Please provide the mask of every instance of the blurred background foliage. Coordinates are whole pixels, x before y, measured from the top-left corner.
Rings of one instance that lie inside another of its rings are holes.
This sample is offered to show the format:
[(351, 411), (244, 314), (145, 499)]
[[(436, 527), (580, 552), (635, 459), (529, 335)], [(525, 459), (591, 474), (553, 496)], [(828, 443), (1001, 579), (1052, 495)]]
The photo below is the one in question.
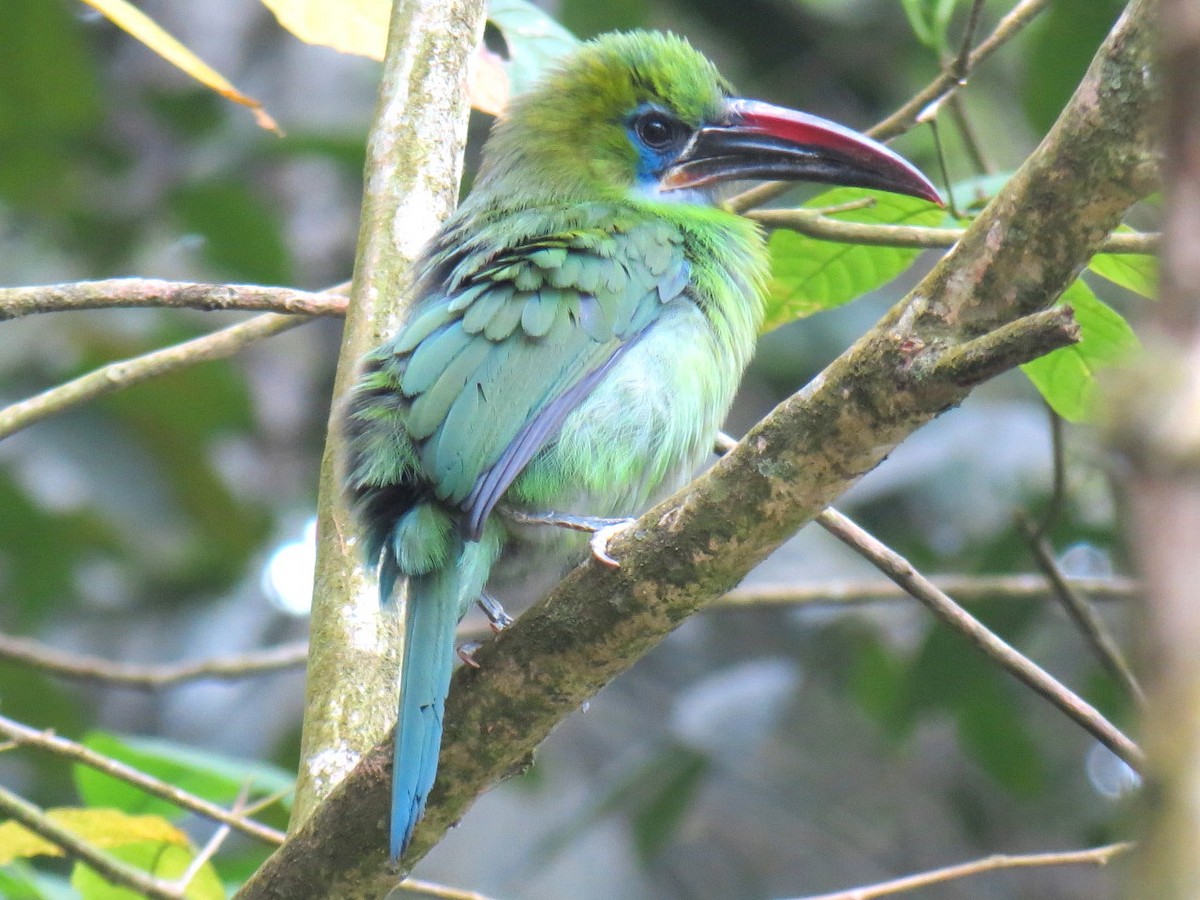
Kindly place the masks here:
[[(825, 891), (985, 854), (1082, 846), (1118, 835), (1132, 778), (1111, 755), (932, 621), (913, 603), (712, 612), (694, 619), (551, 736), (531, 773), (487, 795), (415, 873), (504, 898), (771, 898)], [(0, 35), (0, 285), (38, 284), (125, 275), (320, 288), (349, 278), (377, 63), (297, 42), (256, 0), (144, 1), (142, 8), (269, 110), (288, 135), (272, 136), (74, 0), (7, 0)], [(118, 661), (166, 661), (236, 652), (302, 637), (317, 470), (338, 343), (338, 322), (314, 321), (222, 362), (205, 364), (113, 395), (0, 441), (0, 630)], [(561, 0), (544, 6), (580, 37), (629, 26), (674, 29), (708, 52), (741, 91), (866, 128), (937, 73), (937, 53), (913, 31), (907, 14), (934, 14), (934, 4), (896, 0), (740, 0)], [(842, 508), (929, 573), (1000, 574), (1033, 570), (1030, 552), (1012, 525), (1013, 512), (1046, 513), (1053, 472), (1048, 414), (1026, 379), (1010, 373), (918, 434), (844, 498)], [(229, 803), (236, 767), (268, 762), (271, 784), (295, 764), (304, 680), (299, 672), (152, 692), (71, 684), (10, 663), (0, 664), (0, 713), (77, 738), (98, 728), (97, 741)], [(1122, 5), (1114, 0), (1056, 0), (1038, 22), (975, 75), (962, 100), (995, 172), (1015, 168), (1059, 112)], [(123, 310), (34, 316), (0, 324), (0, 404), (14, 401), (91, 369), (226, 325), (237, 316), (173, 310)], [(728, 428), (737, 434), (821, 370), (914, 281), (912, 272), (869, 297), (772, 332), (764, 340)], [(1085, 426), (1065, 431), (1066, 495), (1049, 535), (1068, 573), (1104, 576), (1128, 567), (1106, 460)], [(973, 611), (1122, 723), (1129, 706), (1053, 603), (992, 598)], [(138, 805), (44, 757), (27, 752), (0, 754), (0, 779), (42, 805)], [(1045, 870), (929, 889), (924, 898), (1092, 898), (1112, 892), (1111, 871)], [(750, 583), (806, 585), (875, 575), (826, 536), (809, 528), (764, 565)], [(246, 876), (265, 851), (237, 840), (215, 862), (227, 886)], [(950, 126), (943, 128), (952, 182), (980, 174)], [(937, 172), (928, 130), (917, 130), (896, 145), (928, 171)], [(67, 868), (50, 864), (39, 890), (64, 897)], [(474, 113), (467, 181), (490, 120)], [(987, 28), (1012, 4), (993, 0), (984, 9)], [(1103, 612), (1123, 635), (1126, 611), (1110, 605)], [(1094, 285), (1121, 310), (1129, 299), (1110, 286)], [(967, 4), (961, 4), (948, 29), (953, 48)]]

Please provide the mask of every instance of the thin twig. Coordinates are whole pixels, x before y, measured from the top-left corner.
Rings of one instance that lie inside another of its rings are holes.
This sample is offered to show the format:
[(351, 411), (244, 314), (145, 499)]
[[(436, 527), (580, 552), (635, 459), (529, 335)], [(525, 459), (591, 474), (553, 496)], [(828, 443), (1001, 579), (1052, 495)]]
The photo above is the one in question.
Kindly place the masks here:
[(970, 58), (984, 5), (986, 0), (974, 0), (960, 43), (960, 50), (953, 62), (948, 68), (948, 72), (960, 82), (965, 79), (970, 70)]
[(949, 109), (966, 151), (976, 171), (984, 175), (992, 174), (995, 170), (983, 149), (982, 143), (968, 115), (966, 106), (962, 93), (955, 93), (948, 99)]
[(923, 576), (906, 560), (837, 511), (829, 507), (814, 519), (830, 533), (864, 557), (926, 605), (939, 619), (965, 636), (988, 656), (1067, 715), (1137, 771), (1144, 770), (1145, 758), (1141, 749), (1093, 707), (1031, 660), (1021, 654), (988, 629)]
[(963, 86), (968, 75), (1002, 46), (1014, 37), (1050, 4), (1050, 0), (1021, 0), (998, 22), (993, 32), (968, 54), (965, 66), (955, 65), (945, 69), (925, 87), (892, 114), (869, 130), (868, 134), (878, 140), (885, 140), (907, 131), (915, 124), (916, 118), (925, 107)]
[(1054, 557), (1052, 550), (1043, 534), (1023, 515), (1017, 514), (1015, 523), (1028, 544), (1037, 563), (1054, 589), (1054, 595), (1061, 603), (1095, 651), (1103, 666), (1140, 706), (1145, 704), (1145, 694), (1119, 646), (1093, 606), (1077, 587), (1068, 581)]
[(0, 440), (43, 419), (115, 391), (196, 363), (228, 357), (248, 345), (311, 320), (308, 316), (288, 316), (269, 313), (176, 345), (108, 365), (0, 410)]
[[(93, 683), (104, 688), (166, 689), (205, 679), (232, 680), (257, 677), (301, 667), (306, 660), (307, 642), (300, 641), (242, 655), (209, 658), (171, 664), (133, 664), (66, 652), (31, 639), (0, 634), (0, 659), (24, 664), (56, 677)], [(754, 607), (834, 605), (839, 606), (898, 601), (910, 598), (909, 593), (887, 579), (840, 579), (809, 583), (777, 583), (734, 588), (707, 607), (714, 611), (741, 610)], [(1053, 589), (1039, 573), (992, 576), (944, 575), (931, 577), (939, 589), (967, 601), (1014, 601), (1046, 599)], [(1118, 577), (1071, 579), (1070, 585), (1096, 599), (1117, 600), (1136, 598), (1141, 593), (1141, 583), (1134, 578)], [(485, 637), (494, 633), (486, 626), (467, 621), (459, 626), (459, 639)]]
[(57, 847), (67, 856), (84, 863), (110, 883), (133, 890), (152, 900), (179, 900), (178, 894), (168, 885), (144, 871), (128, 864), (101, 850), (69, 830), (57, 824), (40, 809), (0, 785), (0, 812)]
[(63, 758), (83, 764), (128, 783), (152, 795), (220, 823), (226, 824), (248, 835), (273, 845), (280, 845), (286, 836), (275, 829), (231, 812), (222, 807), (68, 739), (34, 729), (0, 715), (0, 733), (22, 745), (45, 750)]
[(0, 288), (0, 321), (40, 313), (91, 309), (163, 307), (186, 308), (207, 311), (228, 311), (235, 310), (318, 316), (344, 316), (348, 300), (336, 287), (323, 292), (307, 292), (289, 288), (251, 285), (179, 282), (142, 278), (124, 278), (34, 286)]
[(928, 108), (922, 114), (921, 119), (928, 127), (933, 140), (935, 154), (945, 189), (947, 211), (956, 219), (960, 219), (964, 216), (957, 205), (953, 189), (953, 182), (950, 176), (944, 147), (937, 119), (937, 112), (941, 105), (940, 101)]
[[(968, 55), (966, 70), (960, 73), (944, 69), (927, 85), (915, 94), (893, 113), (868, 130), (866, 134), (877, 140), (887, 140), (912, 129), (922, 110), (962, 86), (968, 74), (1015, 36), (1049, 5), (1050, 0), (1020, 0), (999, 22), (994, 30)], [(742, 212), (755, 208), (783, 194), (791, 185), (785, 182), (772, 182), (745, 191), (730, 200), (728, 204), (731, 209)]]
[(145, 689), (161, 689), (203, 679), (231, 680), (264, 675), (304, 667), (308, 644), (304, 640), (238, 655), (220, 656), (168, 664), (134, 664), (117, 662), (93, 656), (69, 653), (31, 639), (0, 634), (0, 659), (28, 664), (53, 675), (112, 686)]
[[(918, 249), (950, 247), (962, 237), (966, 229), (910, 226), (854, 222), (827, 217), (815, 210), (797, 208), (793, 209), (765, 209), (748, 212), (746, 216), (770, 228), (786, 228), (817, 239), (876, 246), (904, 247)], [(1141, 233), (1123, 232), (1110, 235), (1099, 248), (1099, 252), (1122, 254), (1153, 254), (1157, 252), (1159, 241), (1158, 233)]]
[[(220, 824), (201, 850), (196, 854), (182, 874), (172, 882), (178, 895), (182, 899), (191, 883), (204, 865), (210, 861), (230, 834), (232, 828), (227, 824)], [(241, 787), (230, 812), (244, 815), (246, 802), (248, 798), (251, 782), (247, 781)]]
[(1035, 537), (1040, 540), (1054, 528), (1062, 512), (1066, 496), (1066, 473), (1065, 440), (1063, 419), (1046, 403), (1045, 408), (1049, 419), (1052, 457), (1052, 481), (1050, 498), (1045, 512), (1034, 533)]
[(402, 892), (435, 898), (439, 900), (491, 900), (486, 895), (473, 891), (455, 888), (432, 882), (416, 879), (406, 879), (397, 886)]
[[(778, 584), (736, 588), (714, 602), (708, 610), (729, 610), (768, 606), (786, 606), (851, 605), (912, 599), (909, 593), (891, 581), (882, 579), (828, 580), (812, 584)], [(1014, 601), (1045, 599), (1052, 589), (1041, 574), (1018, 574), (1007, 576), (939, 576), (930, 578), (939, 589), (966, 602), (993, 600)], [(1130, 599), (1140, 595), (1142, 585), (1135, 578), (1071, 579), (1072, 586), (1098, 598), (1113, 599)]]
[(1102, 846), (1085, 850), (1016, 855), (996, 854), (985, 858), (843, 891), (805, 897), (795, 900), (870, 900), (1000, 870), (1022, 868), (1074, 865), (1106, 865), (1114, 858), (1130, 850), (1134, 844), (1126, 842)]

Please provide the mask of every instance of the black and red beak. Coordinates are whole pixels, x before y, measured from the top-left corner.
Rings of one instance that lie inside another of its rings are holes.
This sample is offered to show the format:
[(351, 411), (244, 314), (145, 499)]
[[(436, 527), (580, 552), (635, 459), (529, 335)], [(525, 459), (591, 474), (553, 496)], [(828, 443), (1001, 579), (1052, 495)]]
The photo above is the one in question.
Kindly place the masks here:
[(889, 148), (857, 132), (826, 119), (754, 100), (732, 99), (727, 101), (723, 122), (699, 128), (661, 179), (661, 190), (695, 188), (731, 180), (801, 180), (881, 190), (914, 196), (943, 205), (935, 187), (918, 169)]

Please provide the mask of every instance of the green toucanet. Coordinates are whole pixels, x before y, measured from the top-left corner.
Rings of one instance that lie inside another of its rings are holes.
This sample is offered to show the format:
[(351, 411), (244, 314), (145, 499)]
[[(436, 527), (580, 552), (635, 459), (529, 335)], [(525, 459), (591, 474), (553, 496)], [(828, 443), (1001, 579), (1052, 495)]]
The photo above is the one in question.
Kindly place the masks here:
[(496, 563), (541, 549), (495, 507), (534, 512), (563, 510), (595, 516), (629, 515), (688, 478), (710, 451), (753, 350), (761, 319), (768, 262), (763, 235), (756, 225), (715, 205), (721, 183), (751, 179), (798, 179), (896, 191), (939, 202), (934, 186), (897, 154), (857, 133), (814, 116), (734, 96), (712, 64), (682, 39), (653, 32), (608, 35), (580, 46), (512, 104), (493, 129), (473, 191), (431, 241), (417, 267), (411, 312), (400, 331), (367, 357), (345, 412), (347, 485), (366, 536), (366, 560), (378, 569), (381, 595), (386, 605), (399, 579), (407, 580), (406, 634), (393, 780), (391, 851), (397, 857), (408, 844), (434, 781), (458, 621), (482, 593)]

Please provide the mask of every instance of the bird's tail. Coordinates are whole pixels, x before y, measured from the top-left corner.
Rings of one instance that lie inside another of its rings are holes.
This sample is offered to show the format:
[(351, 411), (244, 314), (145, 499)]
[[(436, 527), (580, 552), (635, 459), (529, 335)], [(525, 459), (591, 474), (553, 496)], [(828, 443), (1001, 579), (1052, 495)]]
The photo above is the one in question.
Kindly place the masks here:
[[(396, 859), (405, 851), (424, 809), (436, 776), (443, 726), (443, 712), (453, 670), (456, 625), (480, 593), (499, 548), (498, 536), (489, 529), (480, 542), (465, 542), (456, 535), (448, 535), (449, 551), (440, 565), (418, 576), (409, 575), (405, 610), (405, 644), (401, 673), (400, 696), (395, 742), (392, 785), (391, 854)], [(395, 546), (401, 569), (405, 569), (402, 546)], [(395, 545), (402, 544), (404, 527), (397, 527)]]
[(411, 580), (409, 585), (399, 707), (395, 738), (392, 796), (391, 853), (395, 859), (404, 851), (422, 814), (436, 775), (442, 731), (443, 710), (451, 679), (458, 614), (456, 596), (437, 596), (453, 586), (454, 579), (440, 573)]

